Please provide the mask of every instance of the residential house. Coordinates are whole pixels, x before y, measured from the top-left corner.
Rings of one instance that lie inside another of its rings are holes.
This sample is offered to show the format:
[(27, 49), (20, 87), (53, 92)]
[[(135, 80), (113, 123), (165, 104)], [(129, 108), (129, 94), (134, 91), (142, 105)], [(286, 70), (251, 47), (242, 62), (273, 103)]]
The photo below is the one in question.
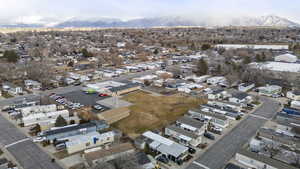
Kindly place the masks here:
[(238, 103), (242, 103), (246, 104), (252, 102), (252, 97), (246, 93), (244, 92), (235, 92), (231, 94), (233, 95), (229, 98), (229, 102)]
[(14, 95), (22, 94), (23, 92), (23, 91), (22, 87), (17, 86), (11, 83), (5, 82), (6, 83), (2, 83), (2, 90), (9, 93), (9, 94)]
[(160, 153), (169, 159), (176, 162), (182, 162), (188, 154), (188, 147), (184, 146), (164, 137), (150, 131), (148, 131), (142, 134), (142, 136), (144, 141), (148, 144), (150, 149), (153, 151)]
[(223, 89), (214, 89), (212, 92), (208, 93), (208, 99), (213, 100), (223, 99), (227, 94), (227, 93), (228, 92)]
[(300, 101), (300, 90), (295, 90), (291, 91), (288, 91), (286, 97), (293, 100)]
[(87, 161), (88, 165), (92, 167), (99, 163), (113, 160), (120, 157), (124, 155), (133, 155), (135, 151), (135, 148), (129, 143), (122, 143), (120, 144), (116, 144), (104, 149), (102, 148), (95, 148), (88, 150), (84, 151), (83, 158)]
[(31, 80), (25, 80), (24, 83), (26, 89), (33, 90), (40, 90), (42, 86), (42, 84), (37, 81)]
[(235, 103), (226, 101), (219, 101), (213, 100), (209, 100), (207, 104), (211, 105), (215, 105), (225, 109), (229, 109), (240, 112), (242, 108), (243, 105), (239, 103)]
[(235, 160), (242, 164), (247, 166), (247, 167), (259, 169), (297, 169), (297, 167), (292, 166), (288, 164), (282, 162), (278, 160), (253, 152), (244, 149), (240, 149), (235, 156)]
[(224, 115), (229, 119), (234, 120), (238, 119), (236, 118), (241, 115), (241, 112), (239, 112), (235, 111), (230, 108), (222, 107), (216, 105), (202, 104), (200, 110), (206, 112), (215, 113), (223, 115)]
[(260, 95), (271, 96), (280, 95), (282, 91), (282, 87), (281, 86), (273, 85), (266, 85), (268, 86), (260, 87), (258, 88), (259, 92)]
[(209, 122), (215, 126), (223, 128), (225, 128), (229, 126), (229, 119), (224, 115), (208, 112), (204, 112), (198, 109), (191, 109), (193, 110), (189, 110), (188, 112), (190, 116), (191, 117), (195, 119), (204, 120)]
[(198, 135), (203, 135), (205, 131), (206, 127), (207, 126), (203, 123), (199, 121), (189, 117), (183, 116), (182, 117), (178, 119), (175, 123), (177, 124), (175, 125), (185, 130), (190, 131), (195, 134)]
[(202, 136), (197, 135), (192, 132), (185, 130), (175, 125), (170, 125), (165, 128), (165, 135), (171, 137), (176, 140), (180, 143), (186, 146), (192, 146), (196, 147), (200, 144), (202, 143)]
[(216, 77), (212, 77), (207, 79), (207, 83), (211, 85), (218, 85), (216, 84), (226, 83), (227, 81), (225, 77), (221, 76), (214, 76)]
[(69, 141), (66, 142), (66, 147), (68, 154), (76, 153), (77, 152), (92, 148), (94, 147), (103, 146), (110, 144), (114, 142), (114, 135), (115, 135), (113, 131), (106, 132), (101, 134), (95, 131), (85, 134), (72, 136), (67, 138)]
[(289, 107), (300, 110), (300, 101), (291, 101), (291, 106)]
[(240, 85), (239, 83), (238, 90), (242, 92), (247, 92), (254, 88), (255, 86), (255, 84), (253, 83), (241, 83)]
[(28, 126), (32, 125), (39, 124), (44, 126), (45, 124), (47, 126), (53, 124), (51, 125), (55, 124), (55, 122), (58, 116), (64, 117), (63, 118), (67, 121), (69, 121), (69, 111), (67, 110), (61, 110), (63, 111), (59, 111), (44, 113), (39, 113), (29, 114), (28, 116), (22, 117), (21, 122), (25, 125), (23, 126)]

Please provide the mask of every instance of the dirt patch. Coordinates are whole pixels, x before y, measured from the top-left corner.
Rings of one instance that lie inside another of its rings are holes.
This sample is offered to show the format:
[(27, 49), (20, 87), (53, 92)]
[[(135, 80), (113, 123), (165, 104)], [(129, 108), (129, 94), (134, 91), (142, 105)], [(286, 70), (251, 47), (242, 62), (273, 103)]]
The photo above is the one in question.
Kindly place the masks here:
[(162, 128), (171, 123), (175, 121), (181, 116), (185, 114), (189, 109), (195, 108), (202, 104), (206, 102), (206, 100), (192, 97), (176, 96), (155, 96), (146, 92), (142, 91), (131, 93), (121, 98), (127, 101), (133, 103), (133, 105), (129, 107), (130, 111), (130, 115), (126, 118), (118, 122), (113, 124), (114, 127), (118, 128), (128, 135), (133, 138), (148, 130), (158, 129)]

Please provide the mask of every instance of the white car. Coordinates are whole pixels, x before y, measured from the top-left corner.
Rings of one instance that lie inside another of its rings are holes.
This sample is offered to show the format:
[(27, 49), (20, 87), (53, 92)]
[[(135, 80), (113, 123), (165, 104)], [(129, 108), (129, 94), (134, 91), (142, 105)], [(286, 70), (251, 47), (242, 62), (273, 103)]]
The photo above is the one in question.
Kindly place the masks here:
[(33, 142), (41, 142), (45, 140), (45, 138), (43, 137), (35, 137), (37, 138), (33, 138)]

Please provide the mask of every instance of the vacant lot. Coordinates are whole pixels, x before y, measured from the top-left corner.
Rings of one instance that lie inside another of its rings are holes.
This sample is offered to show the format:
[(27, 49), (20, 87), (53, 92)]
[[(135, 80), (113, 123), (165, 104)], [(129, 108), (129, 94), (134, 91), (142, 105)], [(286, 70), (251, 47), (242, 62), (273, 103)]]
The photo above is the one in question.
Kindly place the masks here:
[(188, 110), (196, 107), (205, 102), (205, 100), (201, 100), (197, 98), (190, 97), (172, 96), (154, 96), (148, 93), (141, 91), (132, 93), (123, 97), (123, 99), (134, 104), (129, 107), (130, 111), (130, 116), (112, 125), (118, 128), (131, 137), (135, 137), (147, 130), (158, 129), (165, 127), (166, 125), (176, 121), (177, 118), (185, 114)]

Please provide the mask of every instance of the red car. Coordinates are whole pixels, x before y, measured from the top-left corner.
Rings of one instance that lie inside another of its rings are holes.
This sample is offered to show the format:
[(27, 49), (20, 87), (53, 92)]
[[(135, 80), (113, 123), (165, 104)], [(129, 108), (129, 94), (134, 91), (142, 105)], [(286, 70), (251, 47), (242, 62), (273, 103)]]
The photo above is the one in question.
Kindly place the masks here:
[(108, 94), (102, 93), (99, 94), (100, 97), (104, 97), (108, 96)]

